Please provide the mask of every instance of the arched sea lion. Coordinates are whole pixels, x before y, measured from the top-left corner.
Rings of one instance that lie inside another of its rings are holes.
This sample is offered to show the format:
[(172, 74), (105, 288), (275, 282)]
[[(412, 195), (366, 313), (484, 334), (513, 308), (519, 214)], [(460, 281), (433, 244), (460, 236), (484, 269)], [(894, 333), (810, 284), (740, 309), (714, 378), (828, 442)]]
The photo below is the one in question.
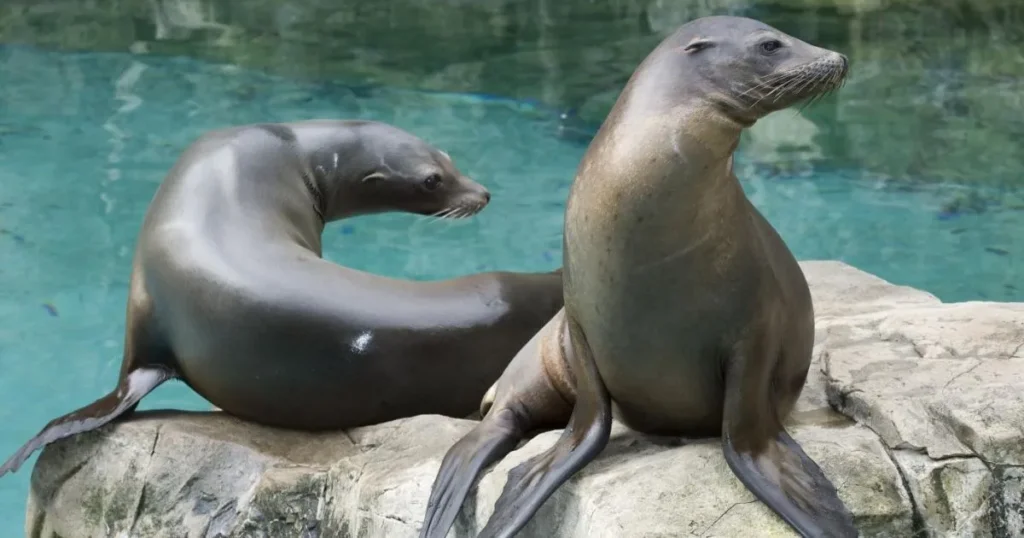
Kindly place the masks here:
[(141, 227), (130, 280), (123, 361), (117, 389), (94, 403), (50, 422), (0, 467), (0, 476), (18, 469), (31, 452), (55, 440), (98, 427), (135, 408), (140, 399), (169, 378), (179, 378), (214, 405), (231, 414), (266, 425), (311, 430), (350, 428), (420, 414), (464, 416), (477, 410), (481, 397), (514, 355), (563, 304), (560, 269), (550, 273), (490, 272), (446, 280), (421, 282), (388, 278), (340, 266), (321, 259), (321, 235), (326, 222), (372, 213), (399, 211), (455, 218), (476, 214), (490, 201), (487, 189), (460, 173), (448, 155), (410, 133), (388, 124), (364, 121), (314, 120), (293, 123), (249, 125), (207, 132), (185, 150), (155, 194)]
[(734, 17), (707, 17), (688, 22), (667, 38), (639, 65), (583, 157), (569, 195), (564, 224), (564, 308), (517, 355), (482, 402), (483, 420), (447, 452), (432, 488), (421, 537), (440, 538), (447, 534), (472, 484), (483, 468), (511, 451), (530, 431), (566, 426), (560, 439), (547, 451), (514, 468), (480, 537), (511, 537), (523, 527), (552, 492), (597, 455), (608, 442), (613, 414), (630, 428), (656, 435), (721, 436), (725, 460), (742, 483), (803, 536), (857, 536), (851, 517), (831, 482), (782, 427), (805, 383), (814, 339), (814, 310), (805, 276), (782, 239), (745, 196), (731, 165), (742, 131), (767, 114), (835, 90), (847, 75), (846, 57), (808, 44), (753, 19)]

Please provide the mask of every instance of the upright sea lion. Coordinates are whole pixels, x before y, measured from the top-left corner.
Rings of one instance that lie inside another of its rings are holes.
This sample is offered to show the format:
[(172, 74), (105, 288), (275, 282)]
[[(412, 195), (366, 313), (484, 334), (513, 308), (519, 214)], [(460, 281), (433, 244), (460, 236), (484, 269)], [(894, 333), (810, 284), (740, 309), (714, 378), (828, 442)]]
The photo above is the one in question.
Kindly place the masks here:
[(745, 196), (731, 165), (742, 130), (768, 114), (836, 89), (849, 68), (845, 56), (806, 43), (753, 19), (710, 16), (687, 23), (663, 41), (636, 70), (581, 161), (568, 198), (564, 229), (564, 308), (516, 356), (482, 402), (483, 420), (447, 452), (432, 489), (421, 537), (442, 538), (449, 530), (472, 483), (483, 468), (511, 451), (530, 431), (566, 426), (554, 447), (514, 468), (480, 537), (510, 537), (521, 529), (553, 491), (596, 456), (608, 442), (613, 414), (630, 428), (650, 434), (721, 437), (725, 460), (742, 483), (803, 536), (855, 536), (857, 531), (833, 484), (782, 427), (805, 383), (814, 339), (814, 317), (810, 293), (802, 271), (782, 239)]
[(140, 230), (130, 281), (123, 360), (117, 389), (92, 404), (50, 422), (0, 467), (0, 476), (17, 469), (33, 451), (60, 438), (96, 428), (135, 408), (140, 399), (166, 380), (178, 377), (219, 409), (265, 425), (311, 430), (349, 428), (420, 414), (467, 415), (477, 409), (480, 398), (526, 341), (562, 307), (561, 273), (483, 273), (448, 280), (419, 282), (388, 278), (340, 266), (321, 258), (321, 236), (326, 222), (364, 214), (397, 211), (457, 218), (477, 214), (490, 200), (487, 189), (460, 173), (447, 154), (404, 130), (379, 122), (315, 120), (292, 123), (241, 126), (208, 132), (188, 147), (157, 190)]

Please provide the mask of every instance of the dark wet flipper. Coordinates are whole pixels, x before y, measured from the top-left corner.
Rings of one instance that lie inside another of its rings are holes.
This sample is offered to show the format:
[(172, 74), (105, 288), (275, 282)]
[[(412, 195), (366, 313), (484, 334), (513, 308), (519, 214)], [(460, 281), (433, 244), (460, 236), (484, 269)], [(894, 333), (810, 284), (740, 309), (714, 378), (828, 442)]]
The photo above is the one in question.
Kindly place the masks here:
[(781, 429), (774, 439), (769, 440), (760, 454), (737, 451), (727, 431), (723, 435), (723, 448), (726, 461), (734, 473), (751, 492), (805, 538), (850, 538), (859, 536), (851, 514), (839, 497), (836, 488), (817, 465), (785, 430)]
[(420, 538), (443, 538), (447, 535), (455, 520), (467, 495), (484, 468), (511, 452), (525, 435), (512, 410), (504, 409), (489, 414), (468, 434), (457, 442), (445, 455), (432, 488), (420, 534)]
[(121, 415), (132, 410), (142, 398), (161, 384), (174, 376), (170, 371), (161, 367), (144, 367), (133, 370), (124, 377), (114, 391), (85, 407), (51, 421), (35, 436), (26, 443), (0, 467), (0, 478), (9, 472), (16, 472), (32, 453), (44, 446), (62, 438), (99, 428)]
[(612, 418), (610, 397), (600, 377), (586, 341), (578, 327), (567, 319), (567, 327), (571, 331), (573, 348), (568, 358), (576, 378), (576, 400), (569, 423), (556, 443), (546, 451), (511, 469), (503, 490), (495, 504), (494, 512), (477, 538), (510, 538), (521, 530), (556, 489), (597, 456), (606, 445), (610, 436)]

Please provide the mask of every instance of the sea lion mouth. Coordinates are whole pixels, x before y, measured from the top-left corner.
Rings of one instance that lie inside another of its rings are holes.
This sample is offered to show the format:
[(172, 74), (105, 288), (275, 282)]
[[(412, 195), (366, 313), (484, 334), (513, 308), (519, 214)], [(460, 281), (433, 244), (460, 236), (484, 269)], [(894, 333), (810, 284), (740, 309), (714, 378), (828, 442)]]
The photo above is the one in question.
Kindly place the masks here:
[(480, 212), (486, 205), (486, 203), (469, 203), (460, 205), (448, 207), (429, 215), (432, 217), (446, 219), (461, 219), (473, 216)]
[(744, 92), (743, 96), (753, 101), (750, 108), (765, 104), (783, 107), (787, 107), (801, 101), (806, 101), (804, 107), (836, 91), (845, 84), (849, 66), (846, 57), (837, 53), (832, 53), (803, 64), (758, 79), (751, 88)]

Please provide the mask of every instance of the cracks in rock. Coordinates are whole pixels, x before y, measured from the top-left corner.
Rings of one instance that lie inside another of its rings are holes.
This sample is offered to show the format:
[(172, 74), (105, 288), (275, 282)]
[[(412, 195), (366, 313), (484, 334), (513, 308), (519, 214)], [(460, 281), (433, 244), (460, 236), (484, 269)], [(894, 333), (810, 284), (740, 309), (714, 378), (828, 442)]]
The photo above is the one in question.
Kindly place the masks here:
[(219, 538), (227, 535), (230, 523), (234, 521), (237, 517), (237, 501), (234, 498), (220, 507), (208, 520), (203, 533), (203, 538)]
[(964, 371), (956, 375), (944, 384), (943, 389), (945, 389), (949, 387), (951, 383), (963, 376), (973, 371), (983, 364), (984, 364), (984, 361), (978, 361), (975, 365)]
[(738, 506), (751, 504), (759, 502), (756, 498), (754, 500), (736, 503), (732, 505), (726, 510), (713, 522), (705, 529), (701, 532), (699, 536), (703, 537), (712, 529), (716, 526), (718, 522), (722, 520), (730, 511)]
[(397, 522), (409, 527), (416, 527), (406, 520), (395, 515), (378, 513), (371, 509), (367, 508), (359, 507), (357, 511), (366, 515), (371, 518), (379, 518)]
[(329, 486), (331, 481), (329, 472), (320, 472), (315, 475), (314, 480), (319, 480), (319, 486), (315, 494), (315, 504), (312, 515), (312, 521), (306, 521), (304, 537), (319, 536), (325, 527), (325, 523), (327, 507), (330, 502), (328, 494)]
[(883, 442), (882, 445), (885, 452), (899, 475), (903, 488), (907, 495), (911, 510), (912, 538), (924, 538), (928, 536), (924, 518), (912, 491), (909, 481), (902, 467), (893, 455), (892, 451)]
[(970, 426), (947, 413), (941, 414), (929, 408), (929, 414), (936, 423), (944, 427), (951, 436), (964, 448), (971, 454), (966, 457), (973, 457), (977, 459), (987, 468), (992, 471), (994, 463), (988, 460), (973, 447), (977, 440), (976, 434)]
[[(83, 469), (91, 461), (87, 458), (81, 460), (65, 473), (62, 474), (55, 482), (62, 485), (66, 483)], [(56, 488), (53, 490), (56, 491)], [(49, 502), (49, 499), (46, 500)]]
[[(902, 344), (909, 346), (918, 358), (925, 358), (926, 354), (915, 340), (904, 333), (896, 331), (889, 333), (885, 333), (876, 329), (879, 332), (878, 337), (880, 341), (889, 343)], [(948, 352), (951, 351), (943, 346), (944, 350)]]
[(1017, 355), (1021, 350), (1022, 349), (1024, 349), (1024, 342), (1022, 342), (1022, 343), (1015, 347), (1013, 351), (1010, 353), (1008, 358), (1018, 358)]
[[(910, 452), (926, 456), (931, 460), (936, 462), (962, 460), (967, 459), (977, 459), (987, 467), (989, 466), (988, 462), (975, 452), (965, 453), (955, 453), (942, 456), (933, 456), (929, 454), (927, 448), (914, 445), (905, 441), (903, 441), (892, 447), (886, 448), (895, 451)], [(966, 447), (970, 451), (970, 447)]]
[[(158, 424), (155, 431), (154, 435), (153, 442), (150, 448), (150, 459), (154, 455), (156, 450), (157, 446), (161, 433), (162, 425)], [(148, 466), (147, 471), (148, 473)]]
[(1024, 517), (1024, 511), (1021, 507), (1021, 487), (1007, 487), (1007, 482), (1022, 482), (1021, 477), (1007, 476), (1006, 469), (1020, 466), (1000, 466), (996, 465), (992, 473), (992, 480), (989, 493), (991, 499), (990, 510), (992, 517), (991, 531), (994, 536), (1009, 536), (1020, 535), (1020, 522)]
[(149, 454), (145, 469), (141, 474), (142, 480), (142, 484), (140, 492), (136, 501), (128, 531), (130, 535), (134, 534), (135, 528), (142, 513), (145, 501), (149, 475), (161, 433), (162, 425), (158, 424), (155, 429), (152, 443), (150, 447)]
[(348, 441), (355, 447), (360, 451), (364, 451), (363, 447), (358, 443), (356, 441), (347, 430), (341, 430), (341, 432)]
[[(961, 453), (935, 457), (928, 454), (927, 449), (902, 442), (898, 446), (891, 448), (883, 446), (901, 478), (913, 511), (913, 537), (926, 536), (927, 528), (922, 511), (909, 486), (909, 481), (902, 467), (894, 456), (894, 452), (909, 452), (925, 456), (934, 462), (951, 462), (976, 460), (982, 465), (991, 478), (988, 495), (979, 503), (978, 509), (988, 514), (984, 516), (978, 516), (976, 512), (965, 517), (954, 517), (958, 525), (983, 517), (988, 517), (990, 521), (992, 536), (1009, 536), (1018, 535), (1020, 529), (1012, 523), (1022, 518), (1013, 510), (1019, 510), (1017, 499), (1013, 499), (1008, 507), (1006, 482), (1016, 479), (1006, 477), (1006, 471), (1010, 469), (1023, 469), (1024, 465), (1002, 464), (989, 462), (969, 446), (964, 446), (971, 452), (967, 454)], [(932, 490), (939, 499), (932, 501), (946, 506), (946, 518), (954, 515), (953, 503), (946, 496), (945, 488), (933, 471), (929, 473), (932, 479)], [(956, 467), (944, 465), (935, 468), (943, 472), (967, 473)]]
[[(831, 398), (828, 398), (828, 392), (832, 392), (836, 398), (835, 399), (835, 404), (833, 407), (835, 411), (844, 415), (853, 420), (857, 419), (853, 416), (842, 412), (842, 409), (847, 408), (849, 404), (849, 399), (851, 395), (865, 392), (861, 389), (857, 388), (843, 388), (841, 389), (826, 390), (826, 398), (832, 403)], [(826, 381), (833, 381), (831, 378)]]
[(317, 497), (317, 505), (315, 518), (321, 525), (326, 515), (326, 509), (329, 502), (327, 492), (330, 479), (329, 473), (323, 473), (323, 481)]

